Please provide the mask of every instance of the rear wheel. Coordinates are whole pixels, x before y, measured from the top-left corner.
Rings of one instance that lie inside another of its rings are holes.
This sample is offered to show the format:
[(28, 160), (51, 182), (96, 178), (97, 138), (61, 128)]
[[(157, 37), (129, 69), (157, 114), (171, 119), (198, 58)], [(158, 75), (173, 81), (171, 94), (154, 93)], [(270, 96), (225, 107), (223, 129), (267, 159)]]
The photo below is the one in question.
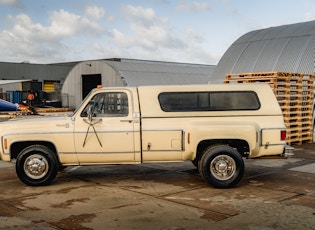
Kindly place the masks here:
[(244, 172), (244, 163), (242, 158), (238, 151), (231, 147), (226, 145), (217, 145), (209, 147), (205, 150), (199, 162), (199, 166), (198, 168), (200, 173), (206, 182), (209, 184), (219, 188), (229, 188), (234, 186), (242, 179)]
[(56, 176), (59, 168), (58, 163), (57, 157), (55, 155), (50, 149), (45, 146), (39, 145), (32, 145), (22, 150), (18, 156), (16, 162), (16, 172), (20, 180), (27, 185), (34, 186), (38, 186), (49, 185), (53, 180)]

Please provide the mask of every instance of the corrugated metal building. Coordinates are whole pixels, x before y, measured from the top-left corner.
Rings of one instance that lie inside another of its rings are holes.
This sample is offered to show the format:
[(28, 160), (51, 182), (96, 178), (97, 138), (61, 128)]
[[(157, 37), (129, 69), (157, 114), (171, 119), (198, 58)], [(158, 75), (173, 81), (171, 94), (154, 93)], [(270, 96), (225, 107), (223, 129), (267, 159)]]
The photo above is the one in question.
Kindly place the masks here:
[[(76, 63), (47, 64), (40, 64), (22, 63), (18, 63), (0, 62), (0, 80), (22, 80), (29, 79), (33, 81), (43, 82), (43, 90), (50, 91), (54, 91), (54, 83), (63, 83), (70, 70), (71, 70)], [(6, 86), (2, 86), (4, 91), (11, 90), (11, 88), (6, 89)]]
[(214, 71), (211, 83), (214, 82), (218, 82), (222, 83), (226, 74), (231, 73), (262, 72), (278, 71), (283, 72), (289, 72), (310, 74), (314, 74), (314, 52), (315, 30), (315, 21), (311, 21), (300, 23), (287, 25), (252, 31), (242, 36), (232, 44), (222, 57)]
[(152, 61), (125, 59), (118, 59), (114, 59), (87, 61), (81, 62), (74, 66), (72, 70), (69, 73), (63, 85), (62, 90), (62, 95), (68, 95), (68, 98), (64, 98), (63, 105), (67, 105), (72, 108), (77, 107), (92, 88), (95, 88), (98, 84), (106, 87), (121, 86), (159, 85), (182, 84), (207, 84), (215, 67), (212, 65), (205, 65), (176, 63)]

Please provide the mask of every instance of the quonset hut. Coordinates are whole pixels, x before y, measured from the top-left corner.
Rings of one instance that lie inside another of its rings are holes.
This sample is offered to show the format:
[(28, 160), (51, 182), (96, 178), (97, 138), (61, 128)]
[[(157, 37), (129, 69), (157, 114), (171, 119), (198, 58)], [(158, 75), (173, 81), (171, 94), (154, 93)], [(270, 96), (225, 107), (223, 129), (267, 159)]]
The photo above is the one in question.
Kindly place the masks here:
[(233, 43), (225, 53), (214, 70), (213, 75), (214, 79), (210, 83), (215, 82), (213, 81), (223, 83), (226, 74), (237, 73), (260, 72), (269, 72), (274, 71), (310, 74), (314, 74), (314, 63), (315, 21), (308, 21), (310, 22), (305, 22), (268, 28), (249, 32), (242, 36)]
[(100, 85), (104, 87), (127, 86), (158, 85), (169, 85), (174, 84), (178, 85), (197, 84), (207, 84), (215, 67), (214, 65), (207, 65), (165, 62), (125, 59), (116, 59), (85, 61), (77, 63), (71, 70), (66, 78), (62, 88), (62, 94), (67, 95), (67, 99), (63, 98), (63, 105), (67, 105), (71, 108), (76, 108), (90, 91), (92, 89)]

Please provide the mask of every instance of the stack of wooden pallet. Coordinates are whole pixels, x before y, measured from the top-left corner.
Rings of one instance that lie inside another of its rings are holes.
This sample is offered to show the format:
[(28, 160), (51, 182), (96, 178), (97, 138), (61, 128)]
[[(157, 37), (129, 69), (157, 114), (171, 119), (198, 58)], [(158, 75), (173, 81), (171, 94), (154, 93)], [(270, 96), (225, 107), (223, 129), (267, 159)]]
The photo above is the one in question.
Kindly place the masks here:
[(275, 94), (283, 113), (285, 122), (287, 129), (287, 142), (289, 145), (294, 144), (301, 144), (307, 142), (313, 142), (313, 111), (314, 89), (314, 85), (315, 75), (283, 72), (265, 72), (261, 73), (227, 74), (224, 83), (228, 84), (235, 83), (266, 83), (270, 85)]

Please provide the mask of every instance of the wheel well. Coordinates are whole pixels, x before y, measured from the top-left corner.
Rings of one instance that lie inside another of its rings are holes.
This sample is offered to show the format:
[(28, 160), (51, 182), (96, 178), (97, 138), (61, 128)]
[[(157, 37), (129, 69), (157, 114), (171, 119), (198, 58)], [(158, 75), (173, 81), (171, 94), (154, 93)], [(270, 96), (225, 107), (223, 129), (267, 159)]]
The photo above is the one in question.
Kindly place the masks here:
[(244, 140), (238, 139), (216, 139), (212, 140), (205, 140), (199, 143), (197, 147), (197, 157), (199, 158), (205, 149), (210, 146), (213, 145), (221, 144), (230, 146), (233, 148), (237, 149), (237, 150), (241, 155), (242, 157), (246, 157), (249, 153), (249, 147), (248, 143)]
[(16, 142), (11, 145), (10, 150), (11, 155), (11, 159), (16, 159), (19, 153), (25, 148), (32, 145), (41, 145), (45, 146), (51, 150), (56, 154), (57, 159), (59, 159), (56, 153), (57, 153), (55, 146), (50, 142), (40, 141), (28, 141), (26, 142)]

